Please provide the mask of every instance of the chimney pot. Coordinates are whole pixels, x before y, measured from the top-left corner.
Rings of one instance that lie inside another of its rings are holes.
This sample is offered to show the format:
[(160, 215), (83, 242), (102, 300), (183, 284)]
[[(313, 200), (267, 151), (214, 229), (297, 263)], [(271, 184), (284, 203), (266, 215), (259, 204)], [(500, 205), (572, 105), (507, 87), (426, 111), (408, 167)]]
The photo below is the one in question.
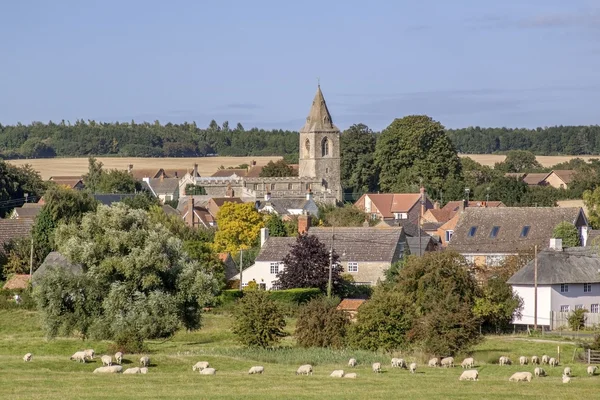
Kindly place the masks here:
[(552, 250), (557, 251), (561, 251), (563, 250), (562, 239), (558, 238), (551, 238), (550, 241), (549, 248)]

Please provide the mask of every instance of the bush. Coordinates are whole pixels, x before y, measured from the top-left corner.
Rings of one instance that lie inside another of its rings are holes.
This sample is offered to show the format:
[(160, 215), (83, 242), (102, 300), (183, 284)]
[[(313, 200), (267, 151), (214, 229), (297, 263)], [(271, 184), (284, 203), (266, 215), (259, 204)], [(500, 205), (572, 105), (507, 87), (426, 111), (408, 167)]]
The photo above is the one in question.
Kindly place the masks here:
[(585, 313), (589, 311), (585, 309), (578, 309), (571, 313), (568, 318), (568, 324), (571, 330), (575, 331), (584, 328), (586, 319)]
[(307, 302), (321, 294), (321, 290), (317, 288), (298, 288), (296, 289), (278, 290), (269, 292), (270, 299), (281, 303), (289, 303), (302, 304)]
[(223, 290), (219, 296), (217, 298), (217, 305), (221, 306), (225, 306), (235, 302), (235, 301), (243, 297), (243, 293), (241, 290), (237, 289), (226, 289), (228, 290)]
[(349, 320), (346, 314), (342, 311), (337, 309), (338, 300), (334, 300), (323, 297), (319, 297), (311, 300), (301, 309), (298, 317), (295, 334), (299, 345), (303, 347), (324, 347), (343, 348), (346, 342), (346, 335), (349, 324)]
[(238, 301), (234, 310), (234, 321), (232, 330), (240, 342), (249, 347), (269, 347), (279, 342), (281, 337), (285, 336), (284, 328), (285, 324), (284, 316), (276, 302), (272, 300), (267, 292), (259, 290), (244, 292), (244, 296)]
[[(34, 310), (36, 306), (35, 302), (31, 295), (31, 290), (21, 290), (23, 289), (16, 290), (0, 289), (0, 310), (5, 309), (19, 309)], [(18, 294), (21, 298), (20, 304), (17, 304), (14, 299), (14, 294)]]

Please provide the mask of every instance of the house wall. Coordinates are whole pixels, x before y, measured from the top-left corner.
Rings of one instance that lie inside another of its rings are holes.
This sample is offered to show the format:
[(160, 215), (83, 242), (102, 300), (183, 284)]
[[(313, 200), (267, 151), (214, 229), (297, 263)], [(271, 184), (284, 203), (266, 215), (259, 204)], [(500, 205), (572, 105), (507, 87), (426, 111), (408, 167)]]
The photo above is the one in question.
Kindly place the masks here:
[(544, 180), (544, 181), (546, 185), (549, 185), (555, 188), (561, 188), (568, 189), (568, 185), (560, 178), (553, 172)]
[(179, 190), (175, 190), (173, 193), (169, 194), (163, 193), (159, 193), (158, 196), (159, 199), (164, 205), (165, 201), (176, 200), (180, 199), (179, 198)]
[[(273, 284), (277, 279), (276, 274), (270, 274), (270, 261), (256, 261), (255, 264), (249, 267), (242, 272), (242, 283), (244, 287), (249, 281), (255, 280), (257, 284), (264, 283), (267, 290), (271, 290), (273, 288)], [(231, 280), (239, 280), (239, 274), (236, 274)], [(280, 264), (280, 272), (282, 268)]]
[(368, 195), (363, 195), (355, 204), (355, 206), (361, 210), (371, 215), (376, 215), (377, 219), (383, 219), (383, 216), (376, 206), (371, 200)]
[(348, 272), (348, 261), (340, 261), (341, 264), (344, 270), (343, 273), (351, 275), (354, 279), (354, 283), (358, 283), (372, 285), (377, 285), (378, 280), (384, 280), (385, 271), (391, 267), (391, 263), (381, 262), (362, 262), (358, 261), (358, 272)]
[[(518, 319), (513, 320), (513, 324), (524, 325), (534, 325), (534, 302), (534, 289), (533, 285), (512, 285), (513, 292), (523, 299), (523, 304), (522, 317)], [(538, 325), (550, 326), (550, 320), (552, 289), (550, 285), (538, 285), (538, 317), (537, 319)]]
[(438, 229), (436, 233), (440, 238), (441, 242), (443, 248), (447, 247), (449, 242), (446, 241), (446, 231), (450, 231), (448, 230), (454, 231), (458, 221), (460, 217), (460, 213), (458, 211), (453, 217), (439, 228)]
[(576, 305), (581, 305), (589, 311), (591, 304), (600, 304), (600, 283), (592, 283), (592, 291), (588, 293), (584, 293), (584, 284), (568, 284), (568, 292), (564, 293), (560, 293), (561, 286), (560, 284), (551, 286), (552, 289), (551, 294), (551, 311), (560, 312), (561, 305), (567, 305), (570, 307), (570, 311), (574, 311)]

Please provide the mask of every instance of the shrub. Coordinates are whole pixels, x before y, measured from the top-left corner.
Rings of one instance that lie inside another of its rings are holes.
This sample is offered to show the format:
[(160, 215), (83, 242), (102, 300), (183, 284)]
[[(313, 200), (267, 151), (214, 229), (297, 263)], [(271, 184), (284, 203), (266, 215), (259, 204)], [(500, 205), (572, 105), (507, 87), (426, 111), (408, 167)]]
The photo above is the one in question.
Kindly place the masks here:
[(553, 237), (562, 239), (562, 243), (564, 247), (575, 247), (580, 246), (580, 240), (578, 230), (576, 226), (569, 222), (564, 221), (555, 226), (553, 233)]
[(243, 296), (243, 292), (241, 290), (237, 289), (230, 289), (226, 290), (223, 290), (219, 296), (217, 298), (217, 304), (223, 306), (230, 304), (241, 298)]
[[(32, 310), (36, 308), (35, 302), (31, 295), (31, 290), (16, 290), (0, 289), (0, 309), (21, 309)], [(18, 294), (21, 298), (20, 304), (17, 304), (14, 299), (14, 294)]]
[(347, 329), (349, 325), (349, 320), (346, 314), (342, 311), (335, 308), (340, 300), (333, 300), (323, 297), (319, 297), (311, 300), (301, 308), (297, 322), (295, 334), (299, 345), (303, 347), (326, 347), (341, 348), (345, 345)]
[(285, 320), (283, 314), (276, 303), (270, 298), (268, 293), (264, 291), (259, 290), (244, 292), (244, 296), (238, 301), (234, 310), (234, 322), (232, 330), (240, 342), (249, 347), (269, 347), (279, 342), (280, 338), (284, 336)]
[(569, 315), (568, 320), (568, 324), (571, 330), (575, 331), (581, 329), (585, 326), (585, 324), (586, 318), (585, 313), (589, 311), (585, 309), (577, 309)]

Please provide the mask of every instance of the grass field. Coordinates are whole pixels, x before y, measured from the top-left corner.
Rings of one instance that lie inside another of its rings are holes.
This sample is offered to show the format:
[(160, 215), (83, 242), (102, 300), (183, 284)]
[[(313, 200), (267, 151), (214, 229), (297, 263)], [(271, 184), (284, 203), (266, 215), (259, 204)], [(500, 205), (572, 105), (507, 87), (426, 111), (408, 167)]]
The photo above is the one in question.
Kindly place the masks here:
[[(39, 328), (36, 312), (4, 310), (0, 312), (0, 399), (59, 399), (82, 398), (90, 399), (123, 398), (217, 399), (226, 398), (270, 399), (361, 399), (422, 398), (455, 399), (504, 399), (511, 397), (535, 399), (596, 398), (600, 380), (600, 376), (588, 377), (585, 373), (586, 364), (570, 362), (575, 346), (566, 342), (547, 342), (529, 341), (521, 337), (489, 337), (473, 351), (480, 377), (479, 382), (458, 382), (461, 367), (446, 369), (424, 367), (422, 359), (415, 359), (420, 364), (416, 374), (389, 367), (390, 354), (319, 349), (303, 349), (290, 347), (294, 338), (286, 337), (282, 349), (274, 350), (245, 349), (237, 345), (229, 329), (231, 318), (224, 314), (207, 314), (204, 328), (196, 333), (181, 332), (170, 340), (149, 343), (150, 369), (148, 375), (96, 375), (91, 372), (100, 365), (99, 358), (85, 365), (69, 361), (69, 355), (78, 350), (93, 347), (100, 356), (108, 350), (109, 342), (83, 342), (77, 339), (63, 338), (47, 342)], [(546, 367), (549, 377), (536, 379), (529, 383), (508, 382), (509, 375), (517, 371), (534, 371), (532, 366), (499, 366), (495, 363), (500, 355), (509, 355), (514, 362), (521, 355), (556, 355), (557, 345), (561, 346), (561, 366), (553, 369)], [(358, 373), (357, 380), (329, 378), (333, 369), (347, 369), (346, 362), (351, 357), (356, 357), (360, 364), (352, 371)], [(201, 376), (190, 368), (197, 361), (209, 361), (217, 370), (216, 376)], [(313, 363), (314, 376), (295, 376), (295, 369), (302, 363)], [(569, 385), (562, 384), (560, 376), (565, 365), (572, 367), (575, 376)], [(382, 374), (374, 374), (369, 370), (372, 361), (381, 361), (385, 367)], [(125, 354), (124, 367), (134, 366), (141, 355)], [(264, 375), (246, 375), (252, 365), (264, 365)], [(33, 352), (33, 361), (27, 364), (21, 360), (26, 352)], [(414, 361), (412, 355), (399, 355)]]
[[(537, 161), (544, 167), (551, 167), (557, 164), (568, 161), (574, 158), (581, 158), (587, 161), (591, 159), (600, 159), (600, 156), (536, 156)], [(493, 166), (496, 162), (501, 162), (505, 159), (505, 155), (487, 154), (461, 154), (460, 157), (470, 157), (475, 161), (483, 165)]]

